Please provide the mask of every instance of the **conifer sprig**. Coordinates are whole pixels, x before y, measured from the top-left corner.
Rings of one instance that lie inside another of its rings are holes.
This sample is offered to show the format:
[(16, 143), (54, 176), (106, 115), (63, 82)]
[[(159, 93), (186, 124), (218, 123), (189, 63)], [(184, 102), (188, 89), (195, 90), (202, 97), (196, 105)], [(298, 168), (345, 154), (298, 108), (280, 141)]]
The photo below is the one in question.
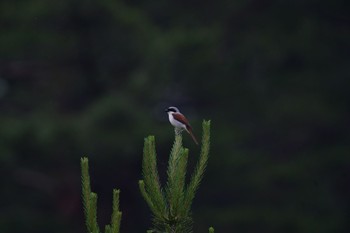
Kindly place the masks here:
[[(82, 188), (82, 198), (85, 218), (87, 230), (88, 233), (101, 233), (97, 222), (97, 202), (98, 198), (97, 194), (91, 191), (91, 186), (89, 173), (89, 169), (88, 158), (84, 157), (85, 158), (81, 158)], [(114, 188), (113, 193), (113, 210), (110, 224), (105, 226), (105, 233), (119, 233), (120, 229), (120, 223), (122, 214), (119, 210), (119, 197), (120, 191)]]
[(97, 223), (96, 210), (97, 196), (96, 194), (91, 192), (91, 188), (89, 172), (89, 168), (88, 159), (86, 158), (81, 158), (82, 184), (82, 195), (84, 211), (86, 223), (87, 231), (93, 233), (99, 233), (99, 231), (96, 221)]
[[(150, 136), (145, 139), (143, 159), (143, 176), (144, 180), (139, 180), (140, 191), (150, 208), (154, 216), (153, 223), (153, 230), (147, 232), (185, 233), (192, 233), (192, 219), (190, 209), (196, 192), (203, 177), (206, 167), (209, 155), (210, 139), (210, 121), (203, 121), (203, 132), (201, 152), (196, 167), (188, 185), (185, 185), (188, 156), (189, 150), (182, 147), (182, 136), (180, 132), (175, 130), (175, 140), (169, 158), (167, 173), (167, 182), (164, 191), (162, 190), (157, 169), (156, 159), (155, 144), (154, 136)], [(212, 227), (209, 231), (213, 230)]]
[(111, 225), (111, 233), (119, 233), (120, 229), (120, 225), (122, 214), (123, 213), (119, 211), (119, 200), (120, 190), (116, 189), (113, 189), (113, 210), (111, 218), (110, 227)]
[(186, 170), (188, 157), (188, 149), (184, 149), (182, 146), (182, 138), (181, 134), (175, 134), (175, 140), (169, 159), (168, 168), (167, 172), (168, 178), (166, 189), (166, 194), (168, 201), (169, 209), (170, 213), (170, 217), (175, 218), (178, 214), (180, 205), (183, 201), (184, 195), (184, 186), (186, 174)]
[(210, 144), (210, 121), (203, 121), (203, 125), (202, 126), (203, 130), (202, 145), (201, 150), (200, 157), (193, 174), (191, 178), (190, 182), (186, 190), (184, 202), (184, 207), (185, 214), (189, 212), (193, 199), (202, 179), (206, 168), (209, 154)]
[(167, 217), (167, 208), (163, 192), (161, 186), (158, 174), (156, 158), (155, 144), (155, 140), (154, 136), (150, 136), (145, 139), (144, 145), (143, 160), (143, 174), (144, 180), (139, 183), (142, 194), (147, 196), (145, 199), (150, 206), (153, 213), (156, 218), (160, 220)]

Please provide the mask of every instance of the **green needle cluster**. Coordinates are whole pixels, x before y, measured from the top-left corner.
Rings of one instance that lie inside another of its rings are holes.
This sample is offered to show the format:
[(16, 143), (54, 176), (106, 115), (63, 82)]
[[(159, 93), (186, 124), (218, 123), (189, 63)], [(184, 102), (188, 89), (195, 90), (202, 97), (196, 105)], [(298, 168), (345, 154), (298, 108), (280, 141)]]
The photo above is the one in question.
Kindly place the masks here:
[[(89, 169), (88, 158), (83, 157), (85, 158), (81, 158), (82, 186), (82, 196), (84, 211), (85, 218), (87, 230), (88, 233), (101, 233), (97, 221), (97, 201), (98, 197), (97, 194), (91, 191), (91, 186), (90, 182)], [(119, 200), (120, 190), (114, 188), (113, 193), (113, 209), (110, 224), (105, 226), (105, 233), (119, 233), (122, 214), (119, 210)]]
[[(209, 154), (210, 142), (210, 121), (202, 121), (203, 132), (200, 155), (197, 164), (188, 184), (186, 184), (186, 173), (189, 150), (182, 146), (182, 134), (175, 134), (175, 140), (169, 158), (167, 173), (167, 182), (164, 188), (161, 186), (157, 168), (155, 144), (155, 140), (154, 136), (145, 137), (142, 168), (143, 170), (143, 180), (139, 180), (139, 186), (142, 194), (153, 214), (153, 228), (151, 232), (184, 233), (192, 233), (192, 225), (191, 206), (197, 190), (203, 177), (204, 172), (206, 168)], [(208, 231), (213, 233), (213, 227)]]
[[(193, 222), (191, 214), (191, 206), (197, 190), (203, 177), (207, 164), (209, 154), (210, 142), (210, 121), (202, 121), (203, 132), (200, 156), (193, 173), (190, 178), (188, 184), (186, 184), (186, 174), (189, 150), (182, 146), (182, 135), (175, 132), (175, 140), (169, 158), (167, 172), (167, 181), (164, 187), (161, 185), (157, 167), (155, 140), (155, 136), (147, 136), (144, 143), (142, 168), (143, 180), (138, 181), (141, 193), (150, 208), (153, 215), (153, 228), (147, 231), (147, 233), (192, 233), (192, 228)], [(101, 233), (100, 229), (97, 222), (97, 194), (91, 191), (88, 158), (81, 158), (82, 188), (82, 197), (87, 230), (88, 233)], [(110, 224), (106, 225), (103, 233), (119, 233), (122, 214), (119, 210), (119, 200), (120, 190), (113, 189), (113, 209)], [(209, 227), (209, 233), (214, 233), (214, 227)]]

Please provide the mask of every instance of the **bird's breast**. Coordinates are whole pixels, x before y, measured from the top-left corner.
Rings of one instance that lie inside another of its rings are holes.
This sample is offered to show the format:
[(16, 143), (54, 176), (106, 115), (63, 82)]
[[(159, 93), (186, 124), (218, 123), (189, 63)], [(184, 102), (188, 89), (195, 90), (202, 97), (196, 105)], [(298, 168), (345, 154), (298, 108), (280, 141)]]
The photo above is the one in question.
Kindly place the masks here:
[(174, 118), (172, 114), (169, 114), (169, 120), (171, 124), (175, 127), (180, 128), (186, 128), (186, 125), (175, 119)]

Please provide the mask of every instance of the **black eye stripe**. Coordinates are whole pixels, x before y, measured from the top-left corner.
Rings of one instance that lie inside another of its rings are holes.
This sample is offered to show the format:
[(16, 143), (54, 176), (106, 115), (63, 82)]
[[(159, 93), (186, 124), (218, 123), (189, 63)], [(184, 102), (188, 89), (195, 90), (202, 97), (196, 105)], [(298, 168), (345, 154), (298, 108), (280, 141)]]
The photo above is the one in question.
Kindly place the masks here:
[(177, 111), (173, 108), (168, 108), (168, 111), (176, 112)]

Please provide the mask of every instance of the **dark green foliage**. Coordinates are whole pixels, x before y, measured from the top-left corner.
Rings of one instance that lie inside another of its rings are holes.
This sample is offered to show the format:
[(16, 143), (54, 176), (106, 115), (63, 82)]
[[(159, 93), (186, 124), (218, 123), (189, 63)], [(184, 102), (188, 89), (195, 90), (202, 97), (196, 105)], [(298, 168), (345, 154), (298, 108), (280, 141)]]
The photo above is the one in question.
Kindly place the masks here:
[[(81, 158), (82, 188), (82, 196), (87, 232), (90, 233), (101, 233), (97, 222), (97, 203), (98, 197), (96, 193), (91, 192), (88, 158), (84, 157), (85, 158)], [(114, 188), (113, 193), (113, 209), (110, 224), (105, 226), (105, 233), (119, 233), (122, 213), (119, 210), (119, 197), (120, 191)]]
[(97, 220), (97, 194), (92, 192), (91, 191), (91, 186), (90, 182), (89, 169), (88, 160), (87, 158), (83, 158), (81, 159), (82, 185), (82, 195), (84, 211), (87, 230), (87, 232), (95, 233), (99, 233), (100, 232), (98, 227)]
[[(192, 232), (192, 219), (190, 211), (191, 204), (204, 173), (207, 163), (209, 153), (210, 139), (210, 121), (203, 121), (203, 132), (202, 147), (199, 161), (191, 178), (189, 185), (185, 188), (185, 183), (188, 154), (188, 149), (182, 148), (182, 135), (175, 133), (175, 141), (169, 159), (168, 169), (167, 171), (168, 179), (165, 191), (162, 190), (157, 169), (155, 144), (155, 140), (154, 136), (150, 136), (145, 139), (143, 155), (143, 174), (144, 180), (139, 180), (139, 186), (142, 194), (150, 208), (154, 216), (153, 221), (154, 225), (154, 229), (147, 232), (186, 233)], [(88, 158), (81, 158), (81, 163), (82, 195), (87, 232), (90, 233), (100, 233), (99, 227), (97, 221), (97, 194), (91, 191)], [(119, 190), (113, 189), (113, 210), (110, 224), (105, 226), (105, 233), (119, 233), (121, 218), (122, 214), (119, 210)], [(209, 232), (213, 232), (213, 228), (209, 228)]]
[(144, 180), (139, 181), (140, 190), (143, 196), (150, 208), (154, 216), (153, 221), (155, 232), (182, 233), (187, 233), (192, 232), (192, 224), (191, 207), (193, 199), (204, 174), (208, 159), (210, 143), (210, 121), (203, 121), (203, 134), (201, 151), (197, 165), (188, 185), (185, 184), (187, 163), (189, 151), (182, 146), (182, 135), (175, 133), (175, 140), (169, 158), (167, 173), (168, 180), (164, 189), (161, 186), (157, 169), (155, 144), (155, 140), (154, 136), (145, 137), (143, 160), (143, 176)]
[[(349, 164), (350, 139), (349, 118), (350, 95), (349, 86), (350, 42), (349, 1), (340, 0), (266, 1), (253, 0), (249, 1), (166, 1), (114, 0), (86, 1), (0, 0), (0, 170), (1, 230), (6, 233), (39, 232), (62, 233), (82, 233), (80, 202), (76, 188), (79, 184), (80, 174), (76, 166), (81, 154), (89, 154), (98, 165), (94, 173), (100, 187), (106, 188), (110, 182), (106, 173), (124, 190), (134, 194), (122, 199), (124, 207), (138, 220), (143, 219), (146, 213), (137, 210), (144, 204), (135, 181), (140, 171), (140, 149), (146, 132), (157, 136), (157, 154), (168, 155), (167, 145), (173, 138), (162, 110), (170, 104), (177, 105), (189, 118), (196, 133), (202, 117), (211, 118), (216, 128), (212, 131), (211, 150), (216, 152), (210, 159), (205, 181), (192, 209), (195, 219), (194, 232), (208, 232), (208, 222), (219, 232), (253, 233), (284, 232), (312, 233), (349, 232), (350, 189)], [(99, 213), (109, 213), (108, 194), (99, 189)], [(129, 224), (125, 222), (122, 230), (128, 233), (143, 233), (147, 223)], [(158, 156), (158, 164), (166, 167), (166, 161)]]
[(114, 189), (113, 190), (113, 204), (112, 206), (113, 210), (111, 220), (111, 224), (110, 233), (119, 233), (120, 225), (122, 214), (123, 213), (119, 211), (119, 200), (120, 190)]

